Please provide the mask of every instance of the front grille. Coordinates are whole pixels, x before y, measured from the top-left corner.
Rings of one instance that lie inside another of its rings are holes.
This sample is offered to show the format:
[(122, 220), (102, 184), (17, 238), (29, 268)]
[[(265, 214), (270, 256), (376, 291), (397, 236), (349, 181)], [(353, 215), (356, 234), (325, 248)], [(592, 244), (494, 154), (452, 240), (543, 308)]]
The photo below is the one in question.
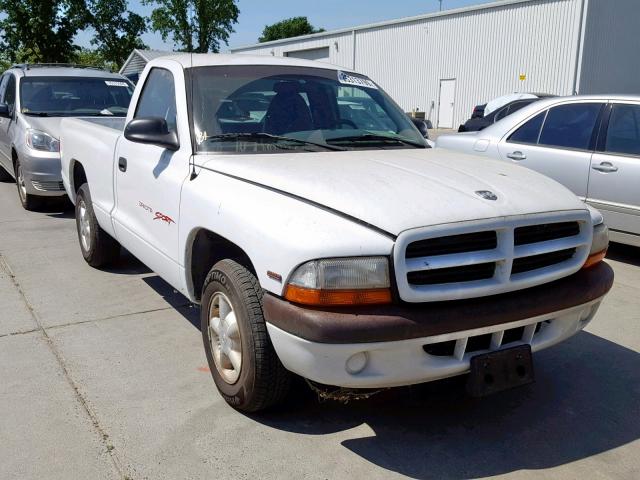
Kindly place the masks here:
[(548, 327), (554, 320), (546, 320), (543, 322), (538, 322), (523, 326), (503, 330), (497, 325), (494, 332), (477, 335), (471, 335), (454, 340), (447, 340), (424, 345), (423, 349), (427, 354), (437, 357), (452, 357), (460, 360), (466, 355), (472, 355), (495, 350), (503, 348), (507, 348), (513, 344), (531, 344), (536, 337), (543, 329)]
[(64, 185), (62, 181), (32, 181), (31, 183), (36, 190), (43, 191), (64, 191)]
[(484, 263), (475, 265), (429, 270), (425, 270), (413, 272), (409, 272), (407, 276), (410, 284), (417, 285), (430, 285), (474, 281), (493, 278), (495, 269), (495, 263)]
[(553, 281), (579, 271), (588, 256), (592, 238), (592, 227), (589, 213), (585, 211), (565, 212), (549, 215), (535, 215), (524, 217), (513, 217), (448, 225), (442, 225), (409, 231), (399, 235), (394, 252), (394, 261), (399, 295), (404, 301), (415, 302), (452, 300), (497, 294), (529, 287)]
[(488, 231), (484, 232), (477, 232), (466, 234), (426, 239), (414, 242), (408, 245), (406, 253), (406, 258), (414, 258), (478, 251), (495, 249), (497, 246), (497, 236), (495, 231)]
[(551, 266), (571, 259), (576, 254), (576, 248), (559, 251), (526, 257), (515, 259), (511, 271), (513, 275), (536, 270)]
[(514, 244), (517, 246), (552, 240), (579, 235), (580, 229), (578, 222), (560, 222), (562, 223), (535, 225), (516, 228), (514, 234)]

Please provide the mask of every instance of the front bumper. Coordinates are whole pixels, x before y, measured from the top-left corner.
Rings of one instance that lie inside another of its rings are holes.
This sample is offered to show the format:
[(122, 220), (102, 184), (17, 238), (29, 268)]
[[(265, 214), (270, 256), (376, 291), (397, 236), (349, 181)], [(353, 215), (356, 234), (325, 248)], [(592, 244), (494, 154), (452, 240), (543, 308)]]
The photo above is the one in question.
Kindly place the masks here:
[(305, 309), (268, 295), (263, 298), (268, 330), (275, 349), (285, 368), (303, 377), (324, 384), (355, 388), (381, 388), (427, 382), (468, 372), (470, 357), (490, 351), (521, 344), (530, 344), (534, 352), (554, 345), (581, 331), (593, 318), (603, 298), (613, 285), (613, 272), (608, 265), (603, 263), (553, 283), (517, 292), (469, 300), (416, 305), (398, 305), (356, 310), (331, 312)]
[(22, 168), (28, 194), (40, 196), (61, 196), (66, 194), (62, 180), (61, 169), (61, 163), (59, 154), (50, 152), (39, 152), (25, 147), (18, 155)]

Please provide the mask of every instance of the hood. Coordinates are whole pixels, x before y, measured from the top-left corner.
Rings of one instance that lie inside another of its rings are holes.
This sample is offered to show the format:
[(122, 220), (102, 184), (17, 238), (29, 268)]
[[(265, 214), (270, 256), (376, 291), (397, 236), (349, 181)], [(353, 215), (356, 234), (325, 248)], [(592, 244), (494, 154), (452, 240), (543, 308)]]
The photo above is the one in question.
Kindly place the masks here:
[[(395, 235), (409, 229), (432, 225), (508, 216), (568, 210), (585, 210), (586, 206), (570, 191), (556, 182), (530, 170), (503, 162), (437, 149), (414, 149), (257, 155), (198, 156), (196, 163), (203, 167), (294, 195), (343, 213)], [(477, 191), (491, 191), (497, 196), (497, 201), (487, 200), (478, 195)]]

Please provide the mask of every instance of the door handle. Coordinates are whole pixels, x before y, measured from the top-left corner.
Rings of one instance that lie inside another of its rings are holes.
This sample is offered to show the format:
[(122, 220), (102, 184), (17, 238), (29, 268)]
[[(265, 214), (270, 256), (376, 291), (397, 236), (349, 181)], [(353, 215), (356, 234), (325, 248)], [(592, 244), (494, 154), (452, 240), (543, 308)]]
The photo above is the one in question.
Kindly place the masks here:
[(513, 160), (517, 161), (521, 161), (526, 159), (527, 157), (520, 151), (516, 151), (509, 154), (507, 154), (507, 157)]
[(118, 167), (121, 172), (126, 172), (127, 168), (127, 159), (123, 157), (119, 157), (118, 163)]
[(611, 173), (616, 172), (618, 171), (618, 167), (614, 166), (611, 162), (603, 162), (598, 165), (596, 165), (592, 166), (592, 169), (602, 172), (607, 173)]

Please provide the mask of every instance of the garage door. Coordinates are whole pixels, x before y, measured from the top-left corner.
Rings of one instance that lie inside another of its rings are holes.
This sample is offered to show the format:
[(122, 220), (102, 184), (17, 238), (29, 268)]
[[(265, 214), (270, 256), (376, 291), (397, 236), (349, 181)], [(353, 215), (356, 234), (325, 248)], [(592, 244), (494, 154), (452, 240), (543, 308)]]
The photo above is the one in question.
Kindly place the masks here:
[(286, 56), (296, 58), (319, 61), (329, 62), (330, 58), (330, 47), (322, 47), (324, 48), (308, 49), (307, 50), (291, 51), (286, 53)]

